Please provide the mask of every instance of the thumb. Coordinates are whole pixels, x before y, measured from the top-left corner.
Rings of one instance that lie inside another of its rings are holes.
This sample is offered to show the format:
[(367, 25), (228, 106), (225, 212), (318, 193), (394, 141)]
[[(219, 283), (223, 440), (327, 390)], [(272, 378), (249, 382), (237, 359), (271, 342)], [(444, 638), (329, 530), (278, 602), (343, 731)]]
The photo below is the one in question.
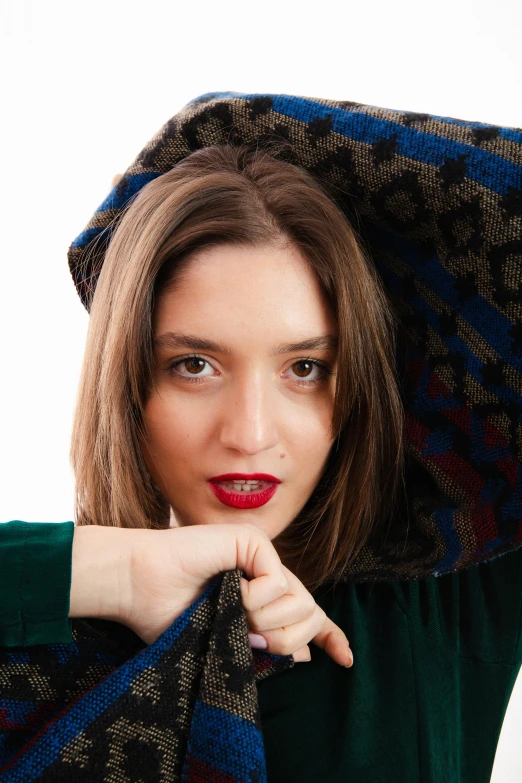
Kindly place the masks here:
[(323, 628), (311, 641), (326, 652), (331, 658), (341, 665), (347, 667), (351, 667), (353, 663), (353, 655), (350, 648), (348, 640), (342, 629), (326, 617)]

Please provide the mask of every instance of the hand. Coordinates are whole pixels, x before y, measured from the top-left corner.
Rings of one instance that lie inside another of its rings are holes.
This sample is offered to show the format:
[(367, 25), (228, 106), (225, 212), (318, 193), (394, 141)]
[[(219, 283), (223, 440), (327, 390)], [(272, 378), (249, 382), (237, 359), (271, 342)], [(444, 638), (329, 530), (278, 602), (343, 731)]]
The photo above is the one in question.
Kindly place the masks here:
[(71, 592), (69, 617), (96, 617), (116, 621), (128, 626), (148, 644), (154, 642), (185, 609), (203, 592), (209, 581), (224, 571), (240, 568), (251, 578), (252, 593), (263, 603), (268, 603), (284, 594), (288, 586), (283, 566), (273, 545), (264, 532), (249, 524), (208, 524), (157, 530), (120, 528), (90, 525), (76, 527), (73, 539)]
[(187, 607), (202, 593), (209, 582), (222, 572), (240, 567), (249, 579), (242, 579), (241, 589), (243, 605), (255, 627), (264, 630), (271, 654), (294, 654), (295, 661), (309, 660), (309, 648), (302, 643), (312, 640), (340, 663), (345, 664), (348, 643), (342, 630), (328, 619), (299, 580), (282, 563), (270, 539), (263, 531), (249, 524), (209, 524), (172, 528), (158, 531), (147, 529), (130, 529), (88, 525), (74, 528), (70, 617), (98, 617), (119, 622), (129, 627), (148, 644), (154, 642)]
[(325, 612), (316, 603), (311, 594), (292, 572), (283, 566), (288, 582), (288, 589), (285, 594), (268, 604), (263, 605), (260, 598), (251, 589), (252, 583), (242, 577), (241, 582), (242, 603), (245, 608), (248, 626), (255, 635), (261, 634), (267, 643), (266, 652), (283, 655), (292, 654), (296, 662), (311, 660), (310, 651), (307, 642), (312, 641), (321, 648), (340, 665), (349, 666), (353, 665), (353, 655), (350, 649), (348, 640), (342, 630), (326, 616)]

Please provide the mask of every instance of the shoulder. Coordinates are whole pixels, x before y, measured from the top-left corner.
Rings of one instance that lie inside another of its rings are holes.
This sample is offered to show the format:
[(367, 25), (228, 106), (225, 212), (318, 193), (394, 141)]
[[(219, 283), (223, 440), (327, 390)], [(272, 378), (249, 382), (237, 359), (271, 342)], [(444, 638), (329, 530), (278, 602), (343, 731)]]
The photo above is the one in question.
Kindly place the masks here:
[(513, 664), (520, 664), (522, 657), (522, 547), (518, 549), (454, 573), (424, 579), (393, 583), (392, 587), (395, 599), (414, 631), (428, 636), (438, 643), (464, 657), (477, 658), (484, 661)]

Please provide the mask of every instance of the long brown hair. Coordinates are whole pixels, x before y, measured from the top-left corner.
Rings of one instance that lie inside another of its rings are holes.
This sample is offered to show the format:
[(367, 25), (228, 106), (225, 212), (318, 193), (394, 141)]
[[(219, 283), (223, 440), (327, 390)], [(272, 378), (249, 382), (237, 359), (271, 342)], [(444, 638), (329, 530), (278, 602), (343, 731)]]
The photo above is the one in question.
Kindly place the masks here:
[(109, 244), (93, 300), (72, 436), (71, 459), (76, 479), (76, 523), (159, 529), (169, 526), (169, 504), (152, 481), (142, 456), (143, 410), (153, 381), (153, 322), (154, 300), (181, 275), (193, 252), (205, 247), (226, 244), (253, 246), (291, 242), (310, 265), (339, 325), (338, 367), (332, 423), (333, 444), (323, 476), (300, 513), (273, 542), (284, 562), (310, 590), (339, 577), (374, 531), (389, 517), (403, 474), (403, 411), (396, 379), (394, 358), (396, 323), (379, 278), (347, 218), (331, 193), (306, 170), (276, 157), (278, 150), (229, 145), (210, 146), (191, 153), (172, 169), (143, 187), (129, 204)]

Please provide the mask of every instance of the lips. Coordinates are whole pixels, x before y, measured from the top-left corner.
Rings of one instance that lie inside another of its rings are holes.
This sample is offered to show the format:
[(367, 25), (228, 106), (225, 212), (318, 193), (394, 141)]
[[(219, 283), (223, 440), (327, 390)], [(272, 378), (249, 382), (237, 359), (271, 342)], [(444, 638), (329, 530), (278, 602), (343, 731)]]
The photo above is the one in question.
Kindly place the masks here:
[(276, 491), (280, 482), (274, 483), (272, 482), (260, 489), (246, 492), (244, 491), (234, 491), (225, 486), (221, 483), (211, 480), (209, 481), (210, 487), (215, 496), (226, 506), (239, 509), (250, 509), (257, 508), (264, 505), (272, 498)]
[(276, 484), (281, 483), (281, 480), (269, 474), (259, 473), (249, 474), (233, 473), (229, 473), (210, 478), (209, 481), (214, 483), (219, 482), (225, 482), (235, 480), (243, 480), (247, 481), (252, 480), (258, 480)]
[[(267, 503), (274, 495), (281, 480), (269, 474), (261, 473), (248, 474), (236, 473), (230, 473), (217, 476), (208, 480), (213, 493), (223, 504), (233, 508), (244, 509), (257, 508)], [(223, 484), (234, 480), (247, 482), (256, 480), (268, 485), (256, 490), (246, 492), (241, 490), (236, 492), (228, 487), (223, 486)]]

